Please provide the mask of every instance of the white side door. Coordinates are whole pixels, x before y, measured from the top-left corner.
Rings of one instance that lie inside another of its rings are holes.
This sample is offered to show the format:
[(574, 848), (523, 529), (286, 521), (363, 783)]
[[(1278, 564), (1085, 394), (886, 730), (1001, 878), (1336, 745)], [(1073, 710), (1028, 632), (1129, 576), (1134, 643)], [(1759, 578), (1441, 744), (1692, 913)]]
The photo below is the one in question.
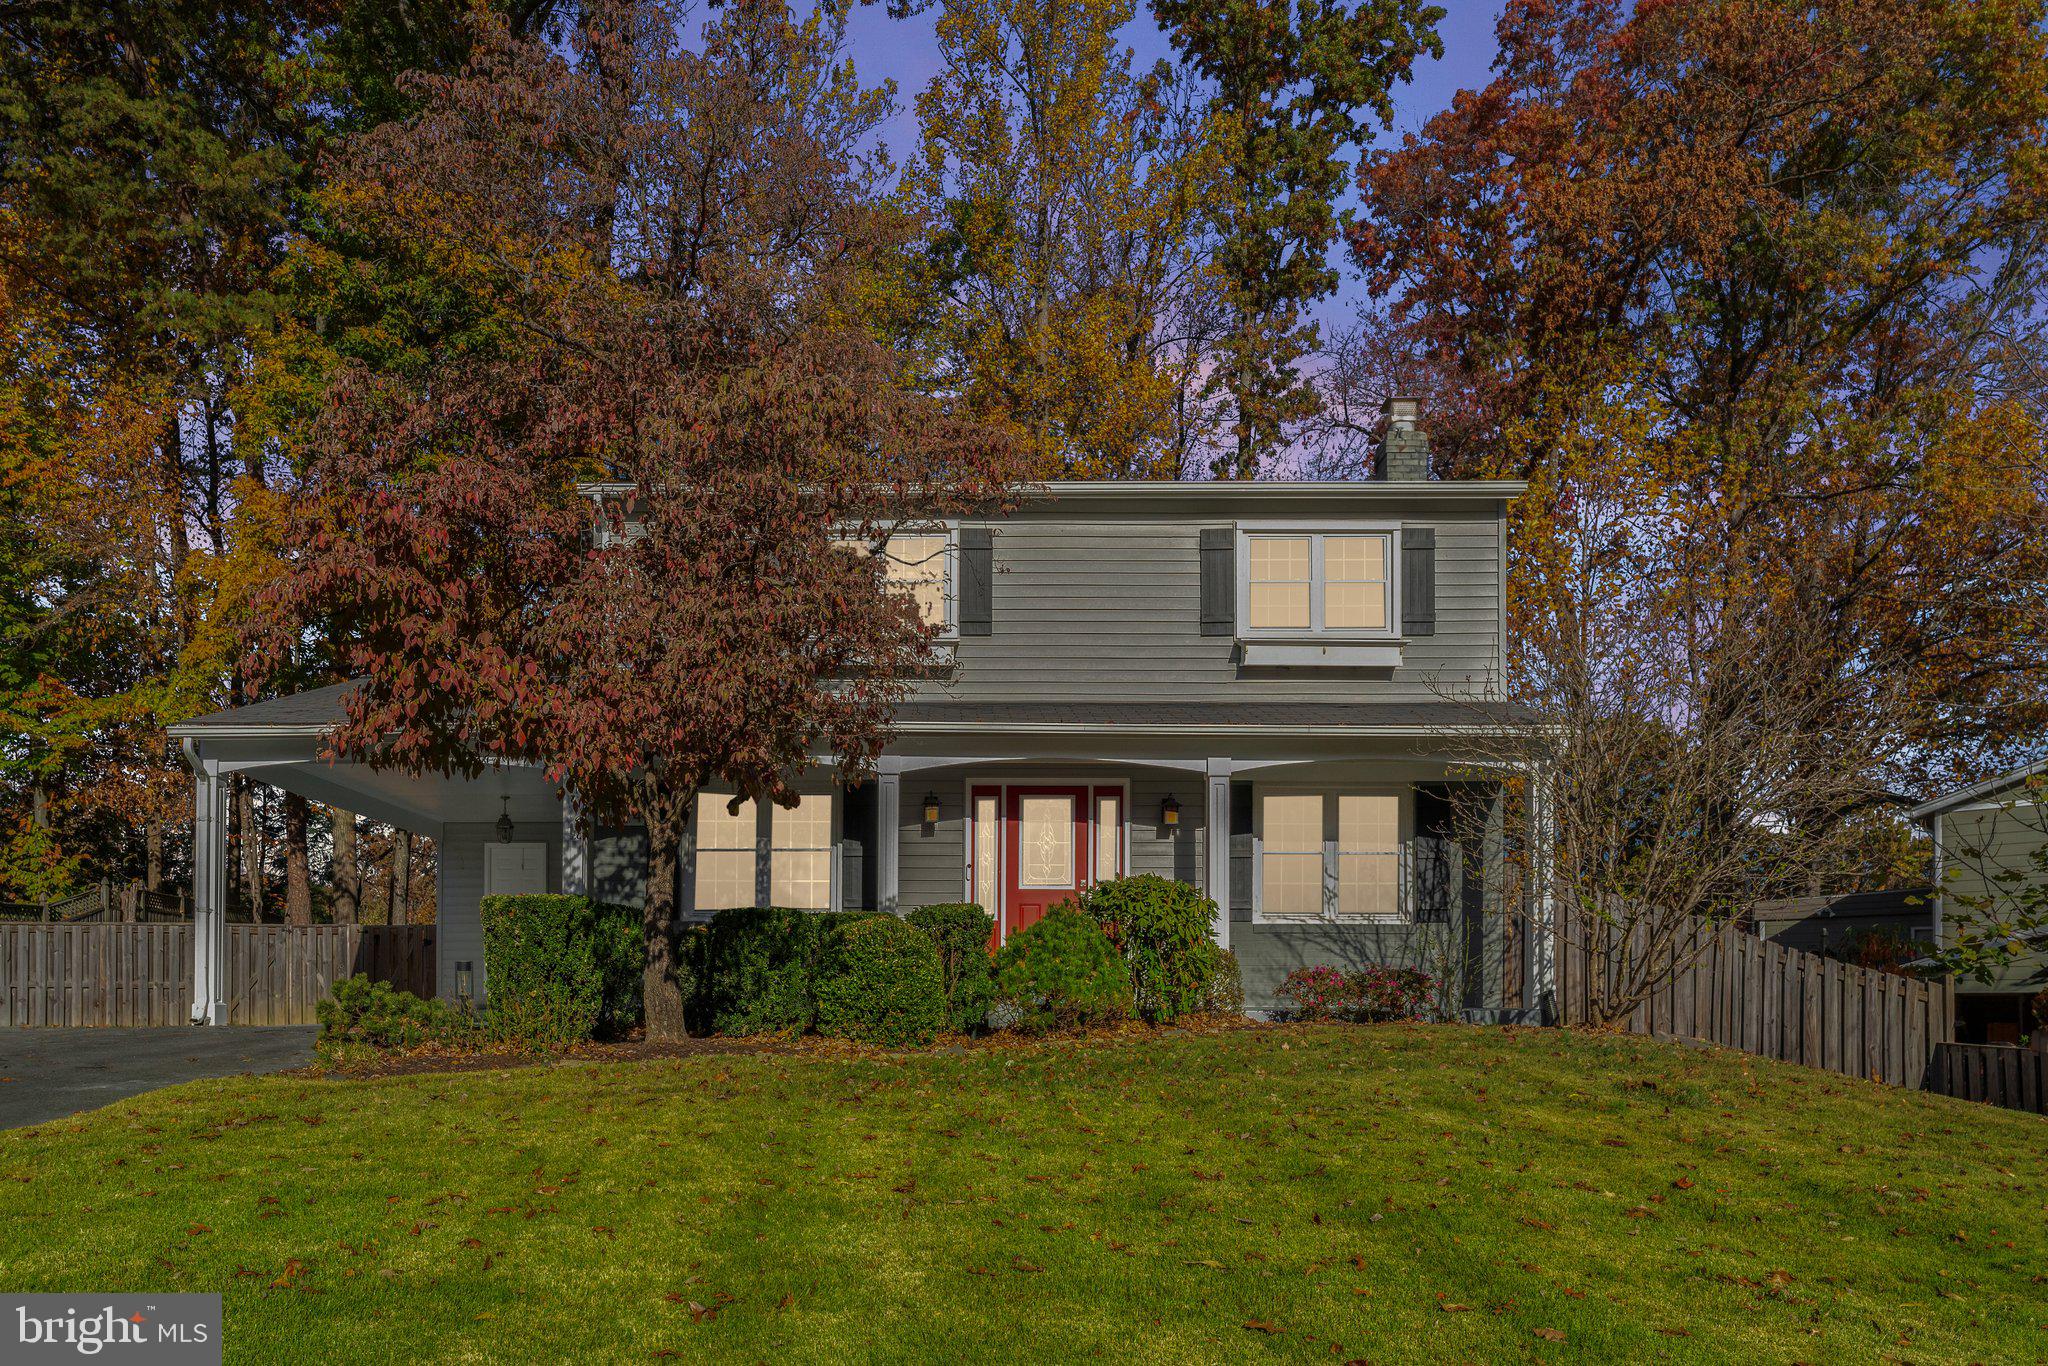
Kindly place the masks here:
[(547, 892), (547, 845), (542, 842), (525, 843), (494, 843), (485, 846), (484, 895), (510, 895), (543, 894)]

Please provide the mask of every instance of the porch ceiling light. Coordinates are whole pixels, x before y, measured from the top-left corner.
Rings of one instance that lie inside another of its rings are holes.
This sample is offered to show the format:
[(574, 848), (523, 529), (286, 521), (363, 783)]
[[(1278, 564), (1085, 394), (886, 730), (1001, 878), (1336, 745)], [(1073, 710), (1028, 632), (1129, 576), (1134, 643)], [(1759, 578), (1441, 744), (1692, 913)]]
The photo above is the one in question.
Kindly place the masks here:
[(923, 822), (927, 825), (936, 825), (940, 817), (940, 804), (938, 795), (934, 792), (928, 792), (923, 801)]
[(514, 824), (509, 815), (509, 795), (501, 797), (501, 814), (494, 826), (498, 841), (503, 844), (508, 844), (513, 841), (515, 830)]
[(1161, 807), (1161, 824), (1167, 827), (1177, 827), (1179, 823), (1180, 811), (1180, 806), (1175, 797), (1170, 794), (1164, 798)]

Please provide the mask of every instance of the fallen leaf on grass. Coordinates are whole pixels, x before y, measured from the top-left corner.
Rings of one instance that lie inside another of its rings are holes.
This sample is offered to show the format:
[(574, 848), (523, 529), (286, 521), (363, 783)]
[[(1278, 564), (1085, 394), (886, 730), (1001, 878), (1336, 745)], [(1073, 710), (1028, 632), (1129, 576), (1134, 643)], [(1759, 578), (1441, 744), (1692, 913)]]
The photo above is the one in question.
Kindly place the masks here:
[(1284, 1331), (1271, 1321), (1252, 1319), (1247, 1321), (1242, 1325), (1246, 1330), (1254, 1331), (1270, 1335), (1279, 1335)]
[(1438, 1307), (1442, 1312), (1453, 1313), (1469, 1312), (1471, 1307), (1460, 1303), (1440, 1302)]
[(777, 1304), (776, 1308), (779, 1310), (787, 1310), (793, 1307), (795, 1303), (793, 1293), (786, 1293)]
[(1540, 1327), (1533, 1330), (1535, 1336), (1551, 1342), (1564, 1342), (1567, 1336), (1564, 1331), (1547, 1327)]

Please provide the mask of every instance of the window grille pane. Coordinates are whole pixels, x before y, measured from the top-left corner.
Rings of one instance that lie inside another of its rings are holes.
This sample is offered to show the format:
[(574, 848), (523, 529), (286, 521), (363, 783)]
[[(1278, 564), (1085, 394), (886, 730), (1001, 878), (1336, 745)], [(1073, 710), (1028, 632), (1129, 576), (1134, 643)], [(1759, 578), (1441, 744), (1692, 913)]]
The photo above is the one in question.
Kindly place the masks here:
[(696, 823), (696, 841), (698, 849), (744, 849), (751, 852), (756, 844), (757, 816), (756, 805), (751, 799), (740, 804), (737, 813), (729, 813), (727, 809), (732, 795), (705, 792), (699, 795)]
[(1361, 536), (1330, 536), (1325, 538), (1325, 578), (1324, 627), (1337, 630), (1385, 630), (1388, 624), (1388, 537), (1381, 535)]
[(975, 798), (975, 901), (993, 916), (997, 914), (997, 897), (1000, 829), (997, 796), (990, 794)]
[(1399, 798), (1392, 794), (1340, 794), (1338, 798), (1338, 819), (1337, 842), (1340, 853), (1389, 853), (1397, 851), (1399, 846)]
[(1250, 537), (1248, 543), (1248, 626), (1252, 629), (1309, 629), (1311, 622), (1311, 537)]
[(1019, 802), (1019, 886), (1045, 888), (1071, 887), (1074, 883), (1074, 858), (1073, 835), (1074, 801), (1071, 796), (1023, 796)]
[(1112, 880), (1120, 876), (1121, 798), (1114, 794), (1098, 794), (1096, 798), (1096, 840), (1094, 877), (1098, 881)]
[(945, 592), (948, 538), (945, 534), (897, 534), (888, 541), (886, 577), (892, 585), (909, 593), (917, 604), (922, 619), (928, 624), (942, 627), (945, 623)]
[(1265, 916), (1315, 918), (1323, 913), (1323, 857), (1319, 849), (1316, 853), (1279, 853), (1269, 849), (1262, 856), (1261, 883), (1261, 909)]
[(1400, 916), (1398, 854), (1340, 854), (1337, 858), (1337, 914), (1341, 917), (1390, 919)]
[(1262, 794), (1262, 844), (1266, 850), (1276, 853), (1321, 853), (1323, 845), (1323, 798), (1319, 793), (1300, 794)]
[(832, 800), (828, 793), (803, 796), (795, 808), (773, 807), (771, 811), (771, 836), (775, 850), (828, 849), (831, 843)]
[(694, 906), (698, 911), (709, 911), (755, 906), (755, 851), (706, 850), (700, 847), (695, 858)]
[(831, 902), (831, 868), (829, 851), (792, 851), (777, 849), (771, 857), (771, 904), (780, 907), (811, 910), (829, 910)]

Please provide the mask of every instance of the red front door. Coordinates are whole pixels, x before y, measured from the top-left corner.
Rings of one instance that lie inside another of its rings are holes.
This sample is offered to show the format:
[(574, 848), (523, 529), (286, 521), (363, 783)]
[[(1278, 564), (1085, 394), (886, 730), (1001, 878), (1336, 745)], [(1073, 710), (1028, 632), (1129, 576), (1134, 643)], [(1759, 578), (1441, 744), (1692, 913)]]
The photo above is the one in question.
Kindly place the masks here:
[(1004, 937), (1040, 919), (1047, 910), (1064, 901), (1075, 900), (1089, 880), (1090, 840), (1089, 789), (1083, 786), (1010, 787), (1004, 821)]

